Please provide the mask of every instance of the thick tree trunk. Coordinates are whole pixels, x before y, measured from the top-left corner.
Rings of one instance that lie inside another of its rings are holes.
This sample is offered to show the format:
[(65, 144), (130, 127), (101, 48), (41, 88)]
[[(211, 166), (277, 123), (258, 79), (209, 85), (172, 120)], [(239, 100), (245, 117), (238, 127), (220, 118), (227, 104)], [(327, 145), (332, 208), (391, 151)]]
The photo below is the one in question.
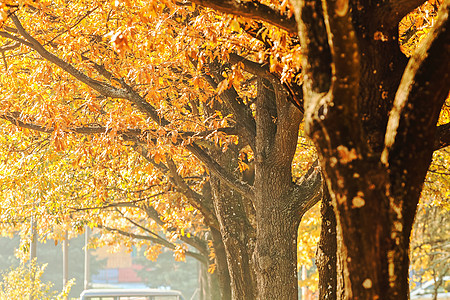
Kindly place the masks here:
[[(339, 269), (338, 274), (344, 274), (344, 279), (339, 281), (339, 286), (344, 286), (345, 290), (344, 299), (407, 299), (409, 292), (408, 283), (409, 253), (409, 237), (411, 228), (409, 219), (398, 215), (399, 211), (403, 211), (404, 207), (399, 207), (390, 206), (389, 203), (400, 200), (391, 198), (390, 201), (381, 195), (381, 191), (377, 189), (380, 194), (371, 196), (369, 189), (365, 190), (360, 189), (359, 197), (357, 193), (349, 203), (343, 200), (339, 193), (335, 199), (339, 215), (338, 224), (338, 243)], [(412, 205), (417, 204), (418, 196), (408, 199)], [(347, 192), (351, 195), (351, 189)]]
[(261, 221), (258, 226), (257, 237), (256, 257), (258, 268), (258, 299), (297, 299), (298, 295), (297, 268), (297, 242), (298, 217), (287, 211), (284, 207), (276, 204), (281, 199), (273, 199), (273, 202), (268, 199), (273, 205), (268, 205), (263, 209), (259, 210), (257, 217)]
[(304, 58), (303, 68), (305, 81), (304, 88), (306, 112), (306, 130), (317, 146), (321, 162), (333, 200), (337, 221), (338, 253), (342, 263), (346, 299), (408, 299), (409, 237), (421, 188), (434, 148), (433, 142), (440, 109), (449, 91), (449, 42), (448, 1), (444, 2), (445, 11), (436, 23), (438, 30), (432, 32), (406, 68), (406, 60), (400, 52), (398, 44), (398, 22), (407, 11), (393, 11), (390, 5), (368, 1), (352, 1), (305, 0), (294, 2)]
[[(293, 199), (293, 187), (291, 175), (291, 164), (296, 146), (300, 113), (296, 110), (290, 110), (290, 105), (268, 80), (258, 79), (258, 95), (256, 116), (257, 132), (255, 160), (255, 204), (257, 224), (257, 233), (255, 257), (257, 265), (258, 299), (297, 299), (298, 295), (297, 264), (297, 231), (301, 216), (299, 212), (295, 207)], [(285, 124), (286, 120), (290, 120), (290, 124)]]

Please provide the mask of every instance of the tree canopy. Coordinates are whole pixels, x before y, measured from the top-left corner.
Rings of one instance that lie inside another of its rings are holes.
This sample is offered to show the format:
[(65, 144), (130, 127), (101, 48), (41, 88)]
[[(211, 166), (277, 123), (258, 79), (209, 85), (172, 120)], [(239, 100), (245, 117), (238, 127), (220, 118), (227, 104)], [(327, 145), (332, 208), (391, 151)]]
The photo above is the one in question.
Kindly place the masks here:
[[(63, 233), (54, 227), (83, 229), (84, 225), (100, 227), (105, 233), (103, 242), (126, 242), (153, 243), (146, 255), (155, 258), (161, 245), (173, 249), (179, 259), (189, 254), (216, 271), (219, 280), (210, 284), (224, 299), (297, 298), (297, 229), (303, 215), (329, 190), (337, 219), (338, 250), (344, 279), (340, 285), (347, 297), (406, 297), (409, 236), (421, 188), (434, 151), (449, 145), (448, 73), (448, 3), (430, 2), (413, 11), (421, 1), (398, 1), (375, 5), (369, 1), (193, 1), (43, 1), (36, 3), (10, 1), (3, 3), (0, 24), (0, 49), (4, 71), (0, 74), (2, 133), (2, 218), (7, 225), (22, 223), (37, 214), (42, 218), (41, 234), (61, 239)], [(298, 138), (303, 115), (306, 119), (305, 130), (318, 149), (319, 165), (310, 143)], [(323, 188), (321, 172), (325, 175), (327, 189)], [(421, 48), (412, 47), (423, 40)], [(186, 244), (197, 250), (187, 250)]]

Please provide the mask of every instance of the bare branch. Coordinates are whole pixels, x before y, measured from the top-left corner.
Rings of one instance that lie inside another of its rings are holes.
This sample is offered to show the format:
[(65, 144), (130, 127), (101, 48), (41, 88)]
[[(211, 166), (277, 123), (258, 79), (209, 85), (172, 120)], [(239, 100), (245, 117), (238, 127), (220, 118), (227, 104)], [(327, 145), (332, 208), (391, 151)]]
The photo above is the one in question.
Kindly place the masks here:
[(168, 192), (161, 192), (156, 194), (145, 197), (135, 200), (131, 201), (119, 202), (111, 203), (104, 205), (100, 206), (88, 207), (68, 207), (69, 210), (76, 211), (85, 211), (90, 210), (101, 209), (99, 210), (110, 208), (124, 207), (139, 208), (136, 204), (140, 202), (147, 201), (153, 198), (166, 194)]
[[(180, 236), (179, 239), (188, 244), (194, 247), (198, 250), (206, 257), (210, 254), (206, 244), (205, 241), (199, 238), (194, 235), (191, 235), (191, 237), (187, 237), (185, 234), (184, 236)], [(155, 221), (159, 226), (164, 227), (166, 223), (164, 222), (157, 211), (151, 206), (145, 206), (144, 209), (148, 217)], [(169, 227), (168, 231), (172, 230)]]
[(98, 6), (96, 6), (96, 7), (88, 11), (75, 22), (75, 23), (65, 30), (61, 32), (54, 37), (53, 37), (49, 43), (51, 43), (62, 35), (66, 33), (74, 28), (79, 24), (86, 18), (96, 10), (100, 7)]

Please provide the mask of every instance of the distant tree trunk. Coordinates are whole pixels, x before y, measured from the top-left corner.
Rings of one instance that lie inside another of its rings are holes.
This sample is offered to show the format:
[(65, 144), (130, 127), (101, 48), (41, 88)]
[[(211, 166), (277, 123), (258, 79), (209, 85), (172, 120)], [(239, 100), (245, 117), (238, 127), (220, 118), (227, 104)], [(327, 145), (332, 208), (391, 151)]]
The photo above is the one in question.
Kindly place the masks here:
[[(218, 280), (218, 284), (211, 284), (211, 299), (214, 300), (218, 299), (227, 300), (231, 300), (231, 284), (230, 277), (228, 269), (227, 258), (221, 234), (218, 230), (212, 228), (210, 230), (213, 243), (213, 248), (215, 252), (215, 260), (216, 268), (214, 272), (217, 274)], [(216, 288), (216, 290), (213, 289)]]
[[(280, 84), (273, 83), (261, 77), (258, 81), (258, 94), (256, 120), (255, 182), (248, 194), (231, 189), (212, 173), (210, 178), (211, 192), (226, 256), (231, 288), (231, 298), (247, 300), (256, 299), (298, 299), (297, 262), (297, 236), (298, 226), (304, 213), (321, 198), (322, 182), (317, 164), (307, 172), (300, 184), (293, 183), (291, 165), (297, 144), (299, 123), (301, 119), (301, 112), (287, 100), (287, 95)], [(239, 170), (238, 161), (239, 147), (230, 146), (227, 151), (210, 152), (221, 166), (231, 173)]]
[[(224, 292), (224, 288), (220, 288), (219, 281), (220, 277), (217, 270), (212, 274), (208, 272), (208, 264), (199, 263), (199, 300), (211, 300), (230, 299), (226, 294), (226, 292)], [(222, 297), (222, 294), (225, 294), (225, 297)]]
[[(252, 258), (255, 235), (253, 227), (249, 223), (243, 202), (242, 195), (226, 186), (222, 185), (222, 183), (212, 175), (210, 180), (215, 210), (220, 226), (220, 232), (223, 242), (227, 260), (227, 264), (230, 278), (232, 299), (256, 299), (256, 281)], [(221, 157), (229, 170), (238, 170), (237, 159), (238, 155), (232, 148), (224, 153), (216, 154), (216, 157)]]

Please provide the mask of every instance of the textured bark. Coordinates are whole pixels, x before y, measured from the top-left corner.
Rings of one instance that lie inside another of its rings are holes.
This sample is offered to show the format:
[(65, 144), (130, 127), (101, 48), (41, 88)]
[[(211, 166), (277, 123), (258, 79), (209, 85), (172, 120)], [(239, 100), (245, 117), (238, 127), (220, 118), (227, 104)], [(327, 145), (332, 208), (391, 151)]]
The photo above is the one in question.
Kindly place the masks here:
[[(242, 198), (240, 194), (221, 185), (219, 180), (211, 178), (211, 184), (213, 193), (216, 212), (219, 220), (222, 239), (224, 244), (231, 286), (232, 299), (256, 299), (256, 280), (251, 258), (253, 253), (254, 236), (254, 232), (247, 220), (242, 202)], [(227, 198), (227, 202), (222, 200)]]
[[(232, 299), (297, 299), (298, 292), (297, 271), (297, 231), (302, 215), (321, 198), (322, 183), (319, 166), (315, 165), (309, 170), (299, 184), (292, 183), (291, 165), (297, 144), (299, 123), (301, 119), (301, 113), (292, 103), (287, 100), (288, 94), (280, 83), (259, 77), (256, 122), (255, 179), (249, 193), (241, 189), (232, 190), (222, 178), (211, 175), (210, 183), (215, 213), (219, 223), (220, 233), (226, 255), (230, 281)], [(236, 175), (239, 149), (232, 146), (226, 152), (209, 150), (211, 155), (228, 174)], [(227, 95), (222, 98), (232, 110), (233, 102), (232, 91), (227, 91)]]
[[(409, 236), (422, 185), (435, 145), (436, 122), (444, 100), (449, 91), (450, 81), (449, 75), (450, 63), (448, 12), (448, 1), (443, 4), (443, 12), (437, 27), (406, 67), (407, 60), (399, 50), (397, 25), (391, 22), (395, 15), (404, 11), (389, 11), (390, 5), (375, 5), (369, 1), (326, 1), (307, 0), (294, 2), (302, 47), (306, 53), (304, 61), (305, 83), (306, 129), (318, 148), (320, 160), (333, 201), (337, 220), (338, 267), (343, 269), (338, 271), (339, 285), (344, 287), (343, 299), (408, 299)], [(313, 50), (319, 48), (332, 55), (330, 62), (327, 55), (318, 55)], [(326, 71), (326, 66), (331, 66), (331, 74)], [(321, 27), (325, 19), (326, 33)], [(321, 47), (323, 41), (329, 41)]]
[[(296, 257), (296, 244), (297, 230), (301, 217), (291, 206), (290, 196), (293, 191), (291, 173), (291, 162), (294, 154), (300, 115), (297, 109), (289, 111), (290, 103), (286, 101), (285, 107), (288, 111), (281, 109), (277, 106), (276, 93), (274, 86), (267, 80), (258, 79), (258, 95), (256, 117), (257, 128), (255, 178), (255, 199), (256, 219), (258, 220), (255, 257), (257, 265), (258, 299), (297, 299), (298, 291)], [(276, 123), (272, 120), (280, 120), (283, 113), (292, 113), (292, 119), (294, 134), (290, 135), (279, 122)]]
[[(257, 244), (258, 282), (258, 299), (297, 299), (298, 291), (297, 275), (296, 236), (297, 238), (298, 217), (286, 211), (283, 212), (283, 208), (275, 205), (269, 205), (257, 216), (263, 220), (267, 220), (258, 226)], [(278, 197), (277, 201), (281, 200)]]
[(323, 300), (328, 299), (328, 300), (337, 299), (337, 259), (336, 220), (332, 203), (328, 190), (325, 188), (323, 193), (321, 211), (322, 221), (320, 239), (317, 247), (316, 260), (319, 276), (319, 299)]
[[(254, 247), (255, 231), (248, 219), (246, 209), (244, 202), (245, 198), (238, 192), (231, 189), (218, 178), (211, 176), (210, 182), (211, 190), (215, 213), (219, 223), (221, 239), (223, 243), (230, 282), (231, 296), (232, 299), (256, 299), (256, 279), (252, 259)], [(239, 149), (232, 145), (228, 150), (224, 152), (220, 150), (214, 151), (213, 155), (221, 166), (231, 173), (239, 170), (238, 161)]]

